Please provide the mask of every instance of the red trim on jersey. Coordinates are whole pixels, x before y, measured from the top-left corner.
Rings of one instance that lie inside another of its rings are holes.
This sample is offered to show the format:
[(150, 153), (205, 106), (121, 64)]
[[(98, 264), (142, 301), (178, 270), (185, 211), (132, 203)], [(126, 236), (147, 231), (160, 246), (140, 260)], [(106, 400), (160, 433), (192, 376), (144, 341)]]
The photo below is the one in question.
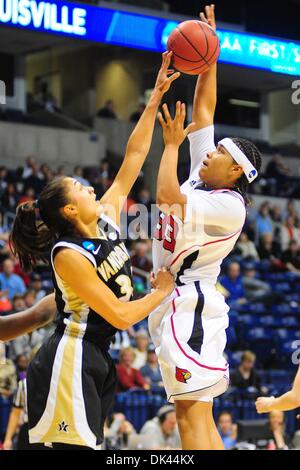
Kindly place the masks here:
[(178, 254), (176, 258), (174, 259), (170, 265), (171, 266), (176, 262), (181, 255), (190, 250), (193, 248), (200, 248), (213, 244), (220, 242), (226, 241), (232, 238), (238, 234), (241, 233), (242, 229), (240, 229), (240, 230), (226, 238), (209, 242), (206, 243), (202, 245), (194, 245), (185, 250)]
[[(199, 366), (206, 369), (211, 370), (226, 372), (228, 368), (228, 363), (227, 366), (224, 370), (224, 368), (218, 368), (207, 366), (198, 362), (198, 361), (191, 356), (188, 355), (184, 350), (177, 339), (175, 329), (174, 322), (173, 318), (176, 312), (175, 301), (177, 299), (173, 299), (172, 304), (173, 309), (173, 313), (171, 316), (171, 323), (173, 336), (176, 343), (179, 348), (186, 358), (187, 358), (192, 361)], [(177, 298), (181, 296), (177, 288), (176, 287)]]

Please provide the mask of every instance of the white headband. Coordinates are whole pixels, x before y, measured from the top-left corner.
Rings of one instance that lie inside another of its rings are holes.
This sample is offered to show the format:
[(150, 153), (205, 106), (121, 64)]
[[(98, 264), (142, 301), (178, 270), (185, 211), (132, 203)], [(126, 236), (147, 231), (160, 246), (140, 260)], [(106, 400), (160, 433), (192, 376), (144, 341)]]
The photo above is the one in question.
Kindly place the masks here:
[(257, 178), (258, 174), (257, 170), (255, 168), (248, 158), (230, 138), (225, 138), (217, 143), (221, 145), (229, 152), (236, 162), (242, 166), (244, 173), (249, 183), (253, 182)]

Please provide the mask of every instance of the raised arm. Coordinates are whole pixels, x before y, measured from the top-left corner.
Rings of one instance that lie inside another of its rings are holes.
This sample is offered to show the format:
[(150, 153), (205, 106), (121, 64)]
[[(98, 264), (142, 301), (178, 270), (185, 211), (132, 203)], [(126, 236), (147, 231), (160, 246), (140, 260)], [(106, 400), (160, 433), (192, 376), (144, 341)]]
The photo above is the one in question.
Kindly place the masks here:
[(127, 145), (125, 157), (121, 167), (111, 187), (105, 194), (100, 201), (102, 205), (106, 207), (107, 214), (119, 225), (120, 214), (122, 210), (125, 200), (130, 192), (141, 170), (150, 149), (152, 140), (156, 117), (159, 105), (163, 96), (169, 89), (173, 81), (179, 77), (180, 73), (172, 73), (173, 71), (169, 69), (172, 53), (165, 52), (163, 56), (161, 69), (160, 69), (155, 86), (145, 110), (130, 137)]
[[(113, 326), (118, 329), (124, 330), (147, 317), (173, 290), (174, 286), (173, 277), (164, 269), (158, 272), (156, 279), (151, 283), (155, 290), (143, 298), (135, 301), (125, 302), (119, 299), (99, 278), (95, 270), (89, 261), (82, 255), (74, 250), (66, 248), (57, 253), (54, 262), (56, 271), (59, 275), (78, 296), (97, 313)], [(78, 266), (80, 266), (80, 277), (78, 274)], [(130, 286), (130, 279), (128, 279), (128, 285)], [(81, 282), (83, 278), (85, 282)]]
[(164, 119), (160, 112), (158, 118), (163, 130), (165, 148), (160, 165), (157, 183), (157, 196), (156, 200), (157, 204), (162, 211), (166, 213), (171, 213), (176, 215), (182, 219), (184, 218), (184, 208), (187, 199), (185, 194), (181, 192), (177, 174), (179, 148), (182, 143), (190, 132), (194, 131), (195, 123), (191, 123), (185, 130), (184, 125), (186, 114), (186, 106), (179, 101), (176, 104), (176, 114), (173, 121), (171, 117), (167, 105), (163, 104)]
[(26, 333), (30, 332), (47, 324), (53, 321), (56, 311), (56, 306), (54, 293), (45, 297), (32, 307), (22, 312), (12, 314), (8, 316), (0, 317), (0, 341), (8, 341)]
[(256, 402), (256, 406), (258, 414), (267, 413), (276, 410), (283, 411), (287, 411), (295, 409), (300, 406), (300, 368), (299, 366), (294, 382), (292, 389), (286, 393), (277, 398), (273, 397), (259, 397)]
[[(196, 86), (194, 97), (193, 112), (192, 119), (196, 124), (194, 131), (210, 126), (214, 123), (214, 118), (217, 101), (217, 64), (213, 64), (206, 73), (199, 75)], [(200, 20), (209, 24), (216, 31), (215, 9), (215, 5), (205, 6), (205, 12), (200, 12)]]

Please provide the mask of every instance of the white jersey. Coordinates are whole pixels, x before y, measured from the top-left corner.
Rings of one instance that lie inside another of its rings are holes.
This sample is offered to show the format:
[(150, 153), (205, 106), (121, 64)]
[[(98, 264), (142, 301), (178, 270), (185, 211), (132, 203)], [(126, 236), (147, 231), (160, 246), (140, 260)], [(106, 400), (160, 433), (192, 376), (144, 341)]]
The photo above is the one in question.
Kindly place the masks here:
[(153, 244), (153, 257), (154, 271), (164, 266), (169, 267), (176, 280), (178, 286), (188, 284), (197, 280), (210, 284), (215, 284), (220, 271), (220, 266), (223, 260), (232, 250), (240, 234), (244, 224), (246, 215), (244, 200), (237, 192), (227, 189), (210, 190), (201, 185), (199, 174), (200, 166), (207, 153), (216, 149), (214, 142), (214, 125), (199, 130), (189, 135), (191, 160), (191, 167), (189, 179), (181, 186), (181, 190), (187, 197), (187, 203), (184, 222), (177, 217), (161, 213), (154, 237)]

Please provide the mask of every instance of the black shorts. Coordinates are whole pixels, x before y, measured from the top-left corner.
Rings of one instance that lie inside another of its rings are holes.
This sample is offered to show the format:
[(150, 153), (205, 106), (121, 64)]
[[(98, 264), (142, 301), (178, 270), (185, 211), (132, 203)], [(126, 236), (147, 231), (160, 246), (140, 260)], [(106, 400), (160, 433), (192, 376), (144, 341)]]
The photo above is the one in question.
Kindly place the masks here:
[(77, 445), (96, 449), (103, 441), (103, 430), (104, 422), (113, 405), (116, 387), (116, 372), (114, 363), (107, 351), (103, 350), (97, 345), (82, 338), (80, 332), (63, 333), (55, 332), (41, 348), (29, 366), (27, 377), (29, 432), (30, 443), (57, 443)]

